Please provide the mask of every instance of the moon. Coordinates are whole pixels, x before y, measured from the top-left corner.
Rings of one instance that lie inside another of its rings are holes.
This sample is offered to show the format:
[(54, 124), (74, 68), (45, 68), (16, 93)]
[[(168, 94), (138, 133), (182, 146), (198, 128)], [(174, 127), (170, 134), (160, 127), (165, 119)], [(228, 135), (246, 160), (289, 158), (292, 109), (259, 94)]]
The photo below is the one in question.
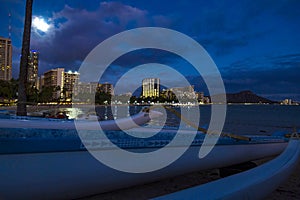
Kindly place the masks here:
[(40, 31), (45, 32), (43, 33), (47, 32), (50, 27), (50, 25), (46, 23), (44, 19), (40, 17), (35, 17), (32, 22), (34, 28), (35, 28)]

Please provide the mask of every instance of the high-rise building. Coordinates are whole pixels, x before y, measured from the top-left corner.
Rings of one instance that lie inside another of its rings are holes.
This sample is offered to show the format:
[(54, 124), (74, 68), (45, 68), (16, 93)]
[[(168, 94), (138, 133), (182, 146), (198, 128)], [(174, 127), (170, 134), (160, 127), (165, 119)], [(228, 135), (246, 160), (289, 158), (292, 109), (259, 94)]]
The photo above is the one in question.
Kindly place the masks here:
[(176, 87), (167, 89), (163, 89), (163, 90), (161, 93), (162, 96), (167, 100), (175, 100), (181, 102), (194, 102), (198, 100), (199, 101), (203, 102), (203, 93), (196, 93), (194, 90), (194, 86), (190, 85), (191, 86), (180, 87)]
[(44, 83), (44, 75), (41, 75), (38, 79), (39, 81), (38, 82), (39, 84), (37, 89), (41, 91), (45, 84)]
[(55, 68), (57, 69), (52, 69), (44, 73), (43, 79), (40, 81), (43, 82), (43, 87), (54, 87), (53, 98), (54, 99), (64, 99), (67, 101), (71, 101), (74, 87), (77, 83), (79, 79), (79, 73), (70, 71), (65, 72), (65, 68)]
[[(73, 87), (78, 83), (79, 77), (79, 73), (75, 71), (76, 72), (69, 71), (68, 72), (64, 72), (63, 91), (63, 96), (67, 101), (71, 101), (72, 97), (73, 89), (77, 90), (77, 87)], [(76, 91), (75, 93), (77, 93)]]
[(142, 84), (142, 96), (145, 97), (159, 97), (160, 80), (157, 78), (145, 78), (147, 79), (143, 79)]
[(178, 98), (184, 98), (195, 99), (196, 97), (196, 95), (194, 91), (194, 86), (192, 85), (184, 87), (178, 87), (170, 88), (169, 90), (173, 92), (176, 96)]
[(95, 92), (99, 89), (98, 88), (99, 83), (97, 82), (83, 83), (85, 82), (80, 82), (76, 85), (77, 89), (75, 91), (75, 95), (81, 94), (80, 95), (90, 94), (97, 93)]
[(204, 103), (204, 92), (196, 92), (195, 95), (196, 93), (196, 97), (199, 103)]
[(5, 38), (0, 37), (0, 80), (4, 80), (7, 81), (11, 80), (12, 76), (12, 46), (11, 39)]
[(112, 95), (114, 95), (114, 92), (113, 85), (109, 83), (102, 83), (104, 84), (99, 84), (98, 87), (99, 92), (106, 93)]
[(53, 97), (54, 99), (58, 99), (62, 98), (63, 93), (62, 93), (64, 85), (64, 68), (55, 68), (57, 69), (52, 69), (44, 73), (44, 86), (47, 87), (54, 87), (55, 89), (55, 91), (53, 93)]
[(28, 63), (27, 80), (29, 84), (37, 88), (39, 87), (38, 82), (38, 74), (39, 56), (39, 52), (35, 51), (36, 50), (31, 50), (28, 59)]

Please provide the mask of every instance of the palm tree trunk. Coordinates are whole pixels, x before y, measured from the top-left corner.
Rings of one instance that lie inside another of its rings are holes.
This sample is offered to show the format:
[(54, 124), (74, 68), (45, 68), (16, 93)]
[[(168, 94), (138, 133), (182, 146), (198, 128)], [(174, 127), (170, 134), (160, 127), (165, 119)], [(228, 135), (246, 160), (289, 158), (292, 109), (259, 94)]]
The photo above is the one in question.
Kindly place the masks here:
[(27, 80), (27, 73), (28, 61), (30, 46), (31, 27), (32, 17), (32, 10), (33, 0), (26, 0), (26, 8), (25, 19), (23, 37), (22, 47), (22, 51), (20, 65), (19, 79), (18, 94), (17, 115), (22, 116), (26, 116), (27, 114), (26, 104), (27, 100), (26, 90)]

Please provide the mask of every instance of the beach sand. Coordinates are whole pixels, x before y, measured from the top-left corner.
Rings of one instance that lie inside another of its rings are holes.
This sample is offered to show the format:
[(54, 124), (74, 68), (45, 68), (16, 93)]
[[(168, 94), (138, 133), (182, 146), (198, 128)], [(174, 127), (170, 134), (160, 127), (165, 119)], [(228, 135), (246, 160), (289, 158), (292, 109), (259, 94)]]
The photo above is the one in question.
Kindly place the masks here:
[[(144, 185), (140, 185), (128, 188), (110, 192), (92, 196), (83, 198), (79, 200), (144, 200), (149, 199), (181, 190), (202, 184), (219, 179), (219, 170), (207, 170), (205, 171), (195, 172), (162, 180)], [(288, 179), (284, 182), (274, 191), (265, 198), (267, 200), (300, 200), (300, 163), (298, 163), (297, 167)], [(261, 164), (271, 159), (264, 159), (262, 160), (256, 161), (257, 164)]]
[(299, 162), (296, 168), (292, 173), (288, 179), (284, 182), (273, 192), (265, 199), (267, 200), (288, 200), (286, 199), (293, 200), (299, 200), (300, 198), (300, 162)]

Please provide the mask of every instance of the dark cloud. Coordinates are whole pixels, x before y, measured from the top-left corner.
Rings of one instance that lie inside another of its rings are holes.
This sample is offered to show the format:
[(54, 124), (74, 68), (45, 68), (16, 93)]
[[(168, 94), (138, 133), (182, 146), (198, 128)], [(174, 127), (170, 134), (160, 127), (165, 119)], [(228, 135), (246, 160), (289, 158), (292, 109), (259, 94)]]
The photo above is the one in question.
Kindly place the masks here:
[(287, 97), (299, 100), (300, 89), (299, 85), (300, 85), (299, 73), (300, 67), (300, 54), (292, 54), (290, 55), (275, 56), (269, 57), (251, 58), (236, 62), (224, 69), (223, 74), (224, 81), (227, 89), (231, 92), (235, 92), (249, 89), (257, 93), (262, 94), (265, 96), (271, 96), (274, 98), (284, 97), (287, 98)]
[(95, 46), (105, 39), (112, 35), (128, 29), (139, 27), (155, 25), (155, 26), (166, 25), (170, 22), (162, 16), (150, 16), (148, 12), (134, 7), (115, 2), (104, 2), (99, 5), (99, 8), (94, 11), (88, 11), (84, 9), (78, 9), (67, 6), (59, 12), (53, 14), (52, 22), (56, 23), (46, 35), (42, 36), (36, 33), (33, 33), (31, 45), (40, 52), (40, 56), (41, 60), (44, 65), (42, 71), (49, 67), (54, 67), (63, 66), (67, 68), (73, 68), (76, 66), (72, 66), (75, 62), (80, 63)]
[[(300, 81), (299, 77), (300, 65), (300, 54), (289, 54), (280, 56), (260, 57), (250, 58), (235, 62), (221, 71), (225, 87), (227, 93), (234, 93), (246, 90), (251, 90), (257, 94), (273, 100), (282, 100), (286, 98), (290, 98), (297, 101), (300, 101)], [(203, 91), (206, 95), (210, 95), (205, 83), (201, 76), (188, 76), (187, 78), (191, 85), (194, 85), (196, 91)]]
[(121, 56), (112, 63), (112, 65), (117, 65), (129, 68), (148, 63), (159, 63), (168, 65), (176, 60), (178, 61), (181, 57), (178, 56), (174, 54), (173, 53), (158, 49), (145, 48), (145, 49), (138, 50), (132, 51)]
[(300, 1), (298, 0), (289, 0), (287, 1), (280, 1), (280, 5), (278, 6), (278, 10), (275, 12), (278, 14), (288, 21), (294, 23), (299, 24), (299, 17), (300, 19), (299, 13)]
[[(282, 28), (286, 29), (290, 29), (294, 26), (299, 28), (298, 24), (300, 15), (298, 13), (296, 4), (300, 4), (293, 1), (279, 1), (275, 3), (271, 0), (253, 1), (232, 1), (213, 1), (208, 4), (200, 3), (197, 6), (197, 12), (191, 13), (191, 17), (195, 17), (190, 21), (182, 21), (182, 18), (178, 18), (177, 29), (186, 31), (190, 36), (194, 38), (207, 49), (216, 56), (223, 56), (228, 55), (242, 48), (247, 47), (260, 39), (264, 40), (267, 37), (280, 34)], [(286, 26), (287, 23), (294, 23), (290, 26)], [(292, 10), (291, 14), (288, 10)], [(285, 19), (284, 23), (281, 19)]]
[[(229, 54), (238, 48), (247, 46), (250, 40), (264, 34), (261, 30), (251, 30), (251, 27), (257, 18), (270, 9), (268, 6), (269, 1), (261, 1), (259, 6), (250, 2), (242, 3), (238, 2), (229, 7), (229, 9), (225, 9), (227, 3), (213, 3), (206, 6), (199, 7), (198, 15), (190, 21), (180, 21), (183, 17), (175, 17), (171, 14), (167, 17), (160, 15), (151, 16), (148, 11), (120, 3), (114, 2), (104, 2), (99, 5), (98, 9), (91, 11), (84, 9), (73, 8), (65, 5), (64, 9), (53, 14), (52, 21), (59, 24), (52, 28), (52, 32), (43, 37), (33, 33), (32, 47), (38, 49), (41, 53), (41, 59), (46, 62), (53, 66), (60, 65), (70, 66), (72, 68), (75, 61), (82, 61), (91, 50), (102, 41), (112, 35), (127, 29), (145, 26), (158, 26), (175, 28), (186, 32), (202, 44), (209, 49), (213, 49), (213, 51), (217, 56)], [(187, 30), (184, 30), (183, 26), (188, 26)], [(239, 16), (237, 20), (236, 16)]]
[[(110, 82), (114, 84), (116, 82), (127, 72), (132, 69), (138, 66), (151, 63), (156, 63), (166, 65), (184, 75), (188, 74), (187, 72), (191, 73), (193, 69), (196, 72), (191, 64), (187, 61), (178, 55), (163, 50), (147, 48), (144, 49), (132, 51), (121, 56), (112, 63), (107, 69), (103, 75), (101, 82)], [(164, 77), (169, 76), (164, 74), (160, 71), (157, 71), (156, 77)]]

